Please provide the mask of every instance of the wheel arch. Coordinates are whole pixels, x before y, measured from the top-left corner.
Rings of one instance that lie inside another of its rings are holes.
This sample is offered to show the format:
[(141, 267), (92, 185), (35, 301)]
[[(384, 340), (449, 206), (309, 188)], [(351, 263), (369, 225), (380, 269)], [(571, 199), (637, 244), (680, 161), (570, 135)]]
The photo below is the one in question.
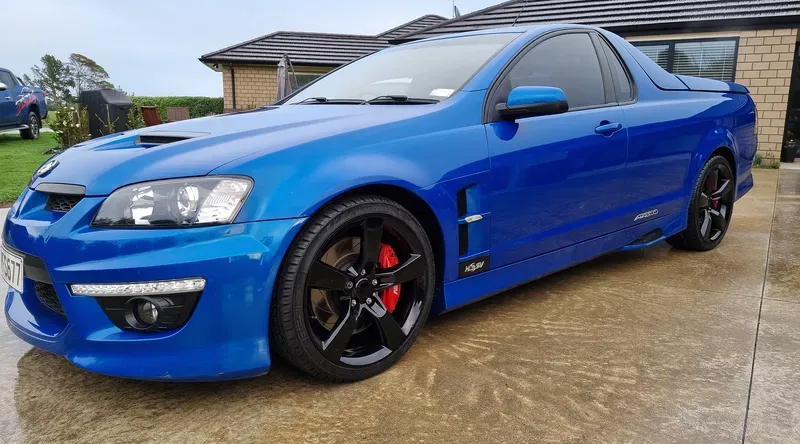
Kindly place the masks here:
[[(400, 185), (384, 183), (371, 183), (356, 186), (328, 196), (326, 200), (318, 205), (307, 217), (309, 221), (329, 206), (341, 200), (357, 195), (375, 195), (395, 201), (408, 210), (421, 224), (431, 244), (434, 255), (434, 261), (436, 273), (436, 285), (433, 304), (435, 308), (440, 301), (437, 299), (443, 298), (443, 286), (445, 263), (445, 253), (444, 234), (441, 223), (432, 206), (420, 195)], [(299, 230), (295, 237), (300, 236), (302, 230)]]
[[(715, 155), (721, 155), (729, 162), (734, 178), (734, 184), (736, 184), (738, 175), (737, 164), (737, 150), (736, 139), (731, 131), (723, 128), (714, 128), (707, 136), (702, 139), (694, 153), (690, 166), (687, 173), (684, 186), (688, 196), (693, 189), (697, 176), (707, 161)], [(687, 207), (690, 199), (686, 199)]]
[(33, 112), (37, 115), (37, 116), (41, 121), (42, 115), (41, 117), (40, 109), (37, 103), (33, 103), (29, 106), (28, 111), (28, 113)]
[(725, 158), (729, 162), (733, 175), (733, 180), (736, 185), (736, 166), (737, 166), (735, 157), (733, 151), (730, 147), (724, 145), (719, 147), (710, 154), (707, 158), (710, 158), (716, 155), (719, 155)]

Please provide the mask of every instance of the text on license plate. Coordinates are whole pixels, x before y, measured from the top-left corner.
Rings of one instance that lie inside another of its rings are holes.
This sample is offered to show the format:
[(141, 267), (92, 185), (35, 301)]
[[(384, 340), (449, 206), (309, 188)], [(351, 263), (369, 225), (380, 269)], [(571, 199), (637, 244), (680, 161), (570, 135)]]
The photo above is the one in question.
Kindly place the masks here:
[(22, 293), (23, 283), (23, 258), (10, 252), (3, 247), (0, 247), (0, 274), (5, 282), (11, 287)]

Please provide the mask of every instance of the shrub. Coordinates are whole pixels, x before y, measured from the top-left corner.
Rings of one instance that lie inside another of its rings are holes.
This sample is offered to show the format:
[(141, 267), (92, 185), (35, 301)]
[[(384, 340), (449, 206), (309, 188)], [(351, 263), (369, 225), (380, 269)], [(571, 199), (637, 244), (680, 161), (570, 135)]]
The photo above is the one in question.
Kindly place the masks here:
[(126, 122), (126, 126), (128, 130), (132, 130), (141, 128), (145, 127), (145, 123), (139, 106), (134, 105), (130, 108)]
[(88, 116), (86, 108), (76, 104), (62, 107), (57, 111), (51, 111), (48, 120), (50, 128), (54, 131), (58, 144), (59, 148), (66, 149), (72, 146), (90, 139)]
[(210, 114), (222, 114), (224, 103), (222, 98), (179, 96), (153, 97), (132, 95), (130, 98), (132, 102), (136, 107), (145, 106), (157, 106), (163, 122), (167, 122), (167, 108), (172, 107), (185, 107), (189, 108), (189, 114), (190, 118), (204, 117)]

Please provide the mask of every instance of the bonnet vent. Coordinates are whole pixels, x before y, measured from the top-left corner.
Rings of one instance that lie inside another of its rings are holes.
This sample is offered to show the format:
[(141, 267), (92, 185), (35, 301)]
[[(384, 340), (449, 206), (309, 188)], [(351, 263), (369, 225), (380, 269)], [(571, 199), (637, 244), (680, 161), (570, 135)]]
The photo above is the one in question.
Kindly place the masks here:
[(207, 135), (209, 133), (189, 132), (162, 132), (154, 132), (141, 134), (137, 137), (136, 142), (137, 145), (146, 145), (151, 146), (168, 144)]

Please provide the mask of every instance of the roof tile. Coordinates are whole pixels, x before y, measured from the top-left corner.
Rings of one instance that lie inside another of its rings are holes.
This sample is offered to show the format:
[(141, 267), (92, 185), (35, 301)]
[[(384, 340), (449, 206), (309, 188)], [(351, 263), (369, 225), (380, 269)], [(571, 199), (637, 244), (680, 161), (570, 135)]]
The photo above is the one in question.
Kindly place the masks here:
[(413, 40), (482, 29), (518, 25), (533, 25), (555, 23), (568, 23), (600, 26), (612, 31), (635, 26), (646, 26), (689, 24), (701, 22), (763, 20), (773, 18), (789, 19), (793, 17), (800, 21), (800, 0), (537, 0), (512, 0), (481, 10), (477, 11), (407, 35), (394, 40)]
[(445, 21), (444, 17), (433, 15), (426, 15), (375, 36), (280, 31), (222, 49), (202, 56), (200, 60), (205, 63), (253, 63), (278, 64), (284, 54), (288, 55), (293, 64), (304, 65), (338, 66), (390, 46), (388, 40), (401, 37), (411, 32), (415, 32)]

